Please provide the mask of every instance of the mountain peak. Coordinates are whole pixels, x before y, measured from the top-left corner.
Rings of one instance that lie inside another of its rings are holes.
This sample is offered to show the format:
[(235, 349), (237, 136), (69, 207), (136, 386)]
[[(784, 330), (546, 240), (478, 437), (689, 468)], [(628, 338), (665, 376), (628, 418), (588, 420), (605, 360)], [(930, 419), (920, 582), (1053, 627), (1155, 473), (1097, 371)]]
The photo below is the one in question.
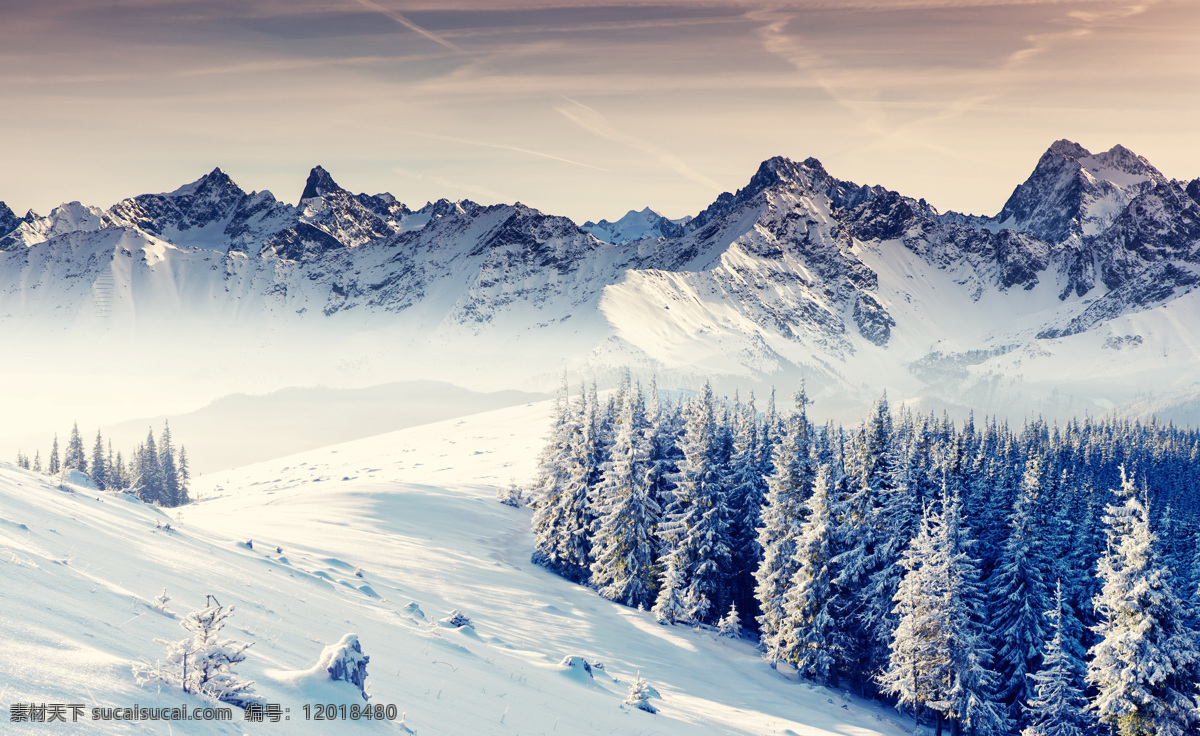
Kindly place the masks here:
[(1091, 152), (1079, 144), (1075, 142), (1065, 139), (1060, 139), (1052, 143), (1047, 150), (1045, 155), (1050, 155), (1061, 156), (1076, 160), (1080, 158), (1091, 156)]
[(301, 197), (301, 201), (311, 198), (324, 196), (334, 192), (343, 191), (341, 187), (335, 182), (330, 174), (322, 166), (318, 165), (311, 170)]

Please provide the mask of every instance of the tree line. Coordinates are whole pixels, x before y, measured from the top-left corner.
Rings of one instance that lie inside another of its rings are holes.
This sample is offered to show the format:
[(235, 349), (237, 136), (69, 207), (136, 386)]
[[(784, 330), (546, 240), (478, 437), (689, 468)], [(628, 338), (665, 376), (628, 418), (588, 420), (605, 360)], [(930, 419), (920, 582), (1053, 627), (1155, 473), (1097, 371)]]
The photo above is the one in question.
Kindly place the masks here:
[(628, 380), (602, 402), (593, 386), (570, 400), (564, 385), (536, 481), (528, 491), (535, 537), (534, 561), (618, 603), (650, 609), (663, 624), (715, 625), (735, 620), (757, 634), (762, 654), (774, 667), (786, 662), (809, 680), (887, 700), (935, 729), (984, 735), (1067, 736), (1095, 733), (1148, 736), (1197, 733), (1200, 714), (1200, 432), (1167, 425), (1085, 417), (1059, 426), (1037, 418), (1016, 429), (997, 419), (963, 422), (891, 409), (885, 394), (858, 427), (814, 426), (803, 389), (789, 412), (776, 413), (773, 397), (761, 413), (753, 401), (717, 399), (709, 386), (692, 399), (662, 402), (652, 381), (647, 392)]
[(190, 477), (186, 447), (175, 448), (168, 423), (164, 420), (164, 426), (157, 442), (152, 428), (148, 430), (146, 440), (136, 446), (127, 458), (119, 450), (114, 454), (111, 440), (106, 442), (98, 430), (89, 459), (77, 422), (73, 427), (61, 456), (56, 433), (44, 464), (39, 450), (31, 460), (23, 451), (18, 451), (16, 461), (18, 467), (57, 476), (73, 469), (87, 475), (100, 490), (121, 490), (131, 493), (146, 502), (169, 507), (179, 506), (187, 502)]

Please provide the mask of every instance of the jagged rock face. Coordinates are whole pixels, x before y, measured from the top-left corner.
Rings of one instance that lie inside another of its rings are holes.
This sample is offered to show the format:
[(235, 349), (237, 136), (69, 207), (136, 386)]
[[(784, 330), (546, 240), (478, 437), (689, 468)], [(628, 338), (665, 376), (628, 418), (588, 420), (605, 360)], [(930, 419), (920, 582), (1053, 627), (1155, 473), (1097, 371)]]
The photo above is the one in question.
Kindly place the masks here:
[(1094, 155), (1076, 143), (1059, 140), (1043, 155), (1028, 180), (1019, 186), (994, 220), (1000, 227), (1023, 231), (1052, 244), (1060, 244), (1070, 239), (1096, 235), (1106, 229), (1135, 196), (1167, 182), (1166, 178), (1145, 160), (1119, 145), (1104, 153)]
[(4, 202), (0, 202), (0, 237), (6, 236), (20, 225), (22, 220), (14, 214), (10, 208)]
[(115, 224), (109, 215), (98, 208), (86, 206), (77, 201), (64, 204), (54, 208), (48, 216), (41, 217), (31, 212), (26, 215), (16, 228), (0, 239), (0, 250), (16, 250), (43, 242), (57, 236), (76, 231), (95, 231)]
[(145, 194), (114, 204), (109, 213), (114, 221), (134, 226), (155, 236), (163, 236), (174, 231), (186, 231), (228, 221), (247, 195), (221, 168), (215, 168), (212, 172), (194, 182), (168, 194)]

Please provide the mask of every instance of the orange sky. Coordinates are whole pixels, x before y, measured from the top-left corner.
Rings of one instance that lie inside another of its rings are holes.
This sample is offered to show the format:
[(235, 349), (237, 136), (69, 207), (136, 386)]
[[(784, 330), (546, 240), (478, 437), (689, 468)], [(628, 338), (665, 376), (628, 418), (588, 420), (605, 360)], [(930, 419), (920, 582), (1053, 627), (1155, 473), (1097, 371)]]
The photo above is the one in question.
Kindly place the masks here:
[(61, 0), (9, 0), (0, 11), (0, 198), (20, 213), (74, 199), (105, 207), (131, 194), (172, 189), (220, 165), (246, 189), (270, 189), (283, 200), (297, 200), (309, 168), (319, 162), (352, 191), (390, 191), (412, 206), (443, 196), (489, 202), (518, 201), (578, 220), (610, 218), (648, 205), (671, 217), (696, 213), (722, 191), (744, 185), (760, 161), (772, 155), (819, 158), (836, 177), (893, 188), (939, 207), (993, 215), (1054, 139), (1069, 138), (1096, 152), (1121, 142), (1176, 179), (1200, 177), (1200, 3), (1189, 0), (976, 1), (972, 0), (598, 3), (461, 0), (417, 3), (400, 0)]

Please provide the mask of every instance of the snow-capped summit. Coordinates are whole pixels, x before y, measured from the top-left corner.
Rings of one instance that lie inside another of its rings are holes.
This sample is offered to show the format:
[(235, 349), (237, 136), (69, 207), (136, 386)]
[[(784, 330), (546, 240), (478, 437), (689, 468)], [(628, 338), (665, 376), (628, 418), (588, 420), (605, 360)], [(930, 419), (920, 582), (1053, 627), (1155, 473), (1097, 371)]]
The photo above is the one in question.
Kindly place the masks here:
[(112, 218), (97, 207), (84, 205), (77, 200), (57, 206), (45, 217), (39, 216), (31, 211), (18, 223), (17, 227), (0, 239), (0, 250), (18, 250), (47, 240), (56, 236), (78, 231), (95, 231), (112, 224)]
[(1145, 159), (1118, 144), (1106, 152), (1094, 155), (1077, 143), (1059, 139), (1044, 153), (1030, 177), (1015, 189), (1001, 211), (993, 220), (998, 228), (1008, 228), (1027, 232), (1045, 241), (1055, 244), (1098, 234), (1110, 225), (1134, 197), (1160, 184), (1167, 184), (1167, 179)]
[(683, 228), (680, 222), (671, 220), (647, 207), (639, 211), (631, 210), (614, 222), (603, 220), (596, 222), (588, 221), (581, 228), (604, 242), (618, 244), (650, 238), (658, 238), (677, 237), (683, 234)]
[(114, 222), (134, 226), (150, 234), (167, 239), (176, 244), (219, 250), (224, 250), (225, 229), (231, 224), (234, 213), (247, 195), (221, 168), (214, 168), (210, 173), (169, 193), (140, 195), (119, 202), (108, 211)]

